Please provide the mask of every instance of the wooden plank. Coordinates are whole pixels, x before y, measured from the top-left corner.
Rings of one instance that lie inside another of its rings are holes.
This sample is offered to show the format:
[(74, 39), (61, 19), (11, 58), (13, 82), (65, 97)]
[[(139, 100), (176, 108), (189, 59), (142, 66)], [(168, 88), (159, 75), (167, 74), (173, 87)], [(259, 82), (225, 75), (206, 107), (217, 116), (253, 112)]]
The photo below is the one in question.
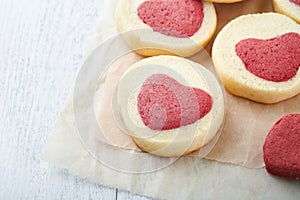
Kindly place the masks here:
[(117, 200), (153, 200), (155, 199), (145, 197), (143, 196), (133, 194), (127, 191), (119, 190), (118, 189)]
[(89, 35), (93, 32), (98, 19), (100, 0), (1, 0), (0, 5), (0, 95), (0, 155), (1, 159), (0, 166), (1, 177), (0, 182), (0, 199), (116, 199), (116, 190), (105, 188), (69, 174), (65, 171), (39, 161), (40, 152), (49, 135), (53, 124), (63, 107), (66, 97), (75, 78), (76, 72), (82, 60)]

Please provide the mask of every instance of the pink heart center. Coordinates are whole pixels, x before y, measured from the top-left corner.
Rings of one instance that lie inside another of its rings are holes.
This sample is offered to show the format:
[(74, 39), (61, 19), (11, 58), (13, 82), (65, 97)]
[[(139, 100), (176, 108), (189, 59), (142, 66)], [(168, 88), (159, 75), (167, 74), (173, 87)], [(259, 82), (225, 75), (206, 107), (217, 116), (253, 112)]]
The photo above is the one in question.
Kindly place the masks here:
[(137, 13), (140, 19), (146, 24), (150, 26), (153, 30), (166, 35), (180, 38), (184, 38), (193, 36), (199, 29), (202, 23), (204, 15), (203, 9), (203, 5), (201, 0), (150, 0), (142, 3), (137, 9)]
[(209, 94), (203, 90), (182, 85), (174, 79), (164, 74), (154, 74), (148, 78), (144, 83), (138, 96), (138, 111), (145, 125), (154, 130), (168, 130), (191, 124), (205, 116), (212, 108), (213, 100)]
[(288, 81), (296, 75), (300, 65), (300, 35), (296, 33), (288, 33), (278, 37), (274, 39), (268, 40), (252, 39), (252, 38), (243, 40), (239, 42), (236, 46), (236, 52), (243, 62), (245, 66), (245, 68), (253, 74), (261, 78), (269, 81), (278, 82)]
[(298, 5), (299, 7), (300, 5), (300, 0), (289, 0), (292, 2)]
[(300, 114), (289, 114), (281, 118), (272, 128), (268, 134), (265, 141), (263, 149), (264, 153), (264, 160), (266, 164), (266, 168), (270, 173), (278, 175), (285, 177), (296, 178), (300, 179)]

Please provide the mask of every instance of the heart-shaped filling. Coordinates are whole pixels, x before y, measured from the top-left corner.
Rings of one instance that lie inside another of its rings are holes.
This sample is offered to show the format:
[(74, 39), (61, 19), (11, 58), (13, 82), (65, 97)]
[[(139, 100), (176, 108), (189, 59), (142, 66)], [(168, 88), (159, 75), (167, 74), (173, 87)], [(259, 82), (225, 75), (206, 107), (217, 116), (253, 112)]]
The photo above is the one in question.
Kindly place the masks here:
[(198, 88), (196, 88), (185, 86), (178, 82), (174, 79), (164, 74), (155, 74), (147, 78), (142, 87), (138, 96), (138, 111), (145, 125), (154, 130), (166, 130), (178, 128), (182, 126), (188, 125), (193, 123), (205, 116), (212, 108), (213, 100), (211, 96), (206, 92)]
[(202, 23), (204, 15), (203, 8), (203, 4), (201, 0), (148, 0), (139, 5), (137, 12), (140, 19), (146, 24), (150, 26), (153, 30), (166, 35), (180, 38), (184, 38), (193, 36), (199, 29)]
[(289, 0), (292, 2), (298, 5), (299, 7), (300, 5), (300, 0)]
[(300, 179), (300, 114), (290, 114), (283, 117), (278, 121), (277, 121), (268, 134), (265, 141), (263, 149), (264, 153), (264, 159), (266, 166), (267, 171), (272, 174), (285, 177), (292, 178)]
[(269, 81), (278, 82), (288, 81), (296, 75), (300, 65), (300, 35), (297, 33), (286, 33), (276, 38), (268, 40), (255, 39), (251, 38), (240, 41), (236, 46), (236, 52), (245, 65), (245, 68), (253, 74), (261, 78)]

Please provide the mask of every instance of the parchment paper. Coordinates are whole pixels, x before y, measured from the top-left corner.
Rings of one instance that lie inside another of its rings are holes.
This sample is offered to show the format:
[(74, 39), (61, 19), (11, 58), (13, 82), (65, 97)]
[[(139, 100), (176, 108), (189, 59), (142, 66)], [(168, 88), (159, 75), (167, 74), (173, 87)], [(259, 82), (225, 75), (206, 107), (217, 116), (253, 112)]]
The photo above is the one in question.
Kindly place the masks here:
[[(281, 103), (274, 105), (263, 105), (227, 94), (227, 113), (225, 127), (220, 139), (214, 149), (206, 158), (228, 163), (238, 164), (236, 165), (226, 164), (197, 158), (196, 154), (180, 158), (177, 162), (156, 172), (141, 174), (133, 174), (121, 172), (113, 169), (100, 162), (89, 153), (82, 143), (75, 129), (72, 108), (72, 93), (65, 107), (57, 122), (47, 144), (43, 150), (42, 159), (69, 170), (74, 174), (106, 186), (116, 187), (140, 194), (156, 198), (177, 199), (197, 199), (201, 198), (208, 199), (222, 198), (247, 199), (284, 199), (300, 199), (300, 182), (278, 178), (268, 175), (263, 168), (257, 169), (248, 169), (237, 165), (255, 168), (263, 166), (261, 148), (267, 132), (277, 119), (285, 113), (300, 113), (300, 95)], [(251, 13), (272, 10), (271, 1), (247, 0), (245, 2), (225, 5), (215, 4), (218, 14), (218, 30), (229, 20), (243, 13)], [(106, 1), (103, 10), (99, 31), (94, 37), (93, 47), (97, 45), (109, 35), (117, 32), (112, 20), (113, 10), (116, 0), (112, 1)], [(97, 143), (104, 153), (113, 151), (116, 147), (101, 142)], [(129, 149), (135, 146), (126, 137), (119, 140), (122, 147)], [(114, 77), (118, 77), (120, 72), (111, 70), (105, 82), (110, 79), (114, 83)], [(129, 64), (141, 57), (134, 55), (125, 61)], [(212, 42), (206, 49), (210, 51)], [(107, 116), (99, 116), (98, 121)], [(101, 100), (109, 99), (108, 95)], [(110, 155), (113, 160), (115, 155)]]
[[(219, 141), (213, 150), (206, 158), (213, 160), (240, 165), (251, 168), (256, 168), (264, 166), (262, 148), (266, 135), (274, 123), (283, 115), (291, 112), (300, 113), (300, 95), (282, 103), (271, 105), (265, 105), (237, 97), (226, 92), (227, 100), (227, 113), (226, 120), (223, 132)], [(123, 64), (121, 68), (120, 65), (112, 66), (103, 85), (104, 91), (98, 101), (100, 107), (97, 113), (98, 123), (105, 132), (110, 132), (105, 136), (108, 141), (103, 138), (98, 138), (103, 142), (122, 148), (129, 149), (140, 150), (134, 143), (131, 138), (126, 136), (117, 126), (113, 116), (112, 107), (112, 95), (122, 74), (130, 65)], [(243, 3), (239, 3), (227, 5), (221, 4), (216, 4), (218, 16), (218, 23), (217, 32), (229, 21), (243, 13), (249, 13), (265, 11), (272, 11), (272, 4), (268, 1), (247, 0)], [(138, 56), (132, 56), (122, 61), (131, 64), (142, 58)], [(113, 17), (113, 10), (107, 14), (107, 18)], [(210, 53), (212, 42), (205, 48)], [(196, 152), (187, 156), (198, 156)], [(197, 61), (197, 55), (190, 58)], [(109, 20), (113, 22), (114, 19)]]

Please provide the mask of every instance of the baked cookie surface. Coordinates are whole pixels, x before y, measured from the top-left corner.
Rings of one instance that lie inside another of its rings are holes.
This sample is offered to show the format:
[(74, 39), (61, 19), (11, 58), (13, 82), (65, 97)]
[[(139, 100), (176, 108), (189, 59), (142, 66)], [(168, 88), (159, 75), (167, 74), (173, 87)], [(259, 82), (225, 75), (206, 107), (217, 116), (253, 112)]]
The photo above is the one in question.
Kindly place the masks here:
[(130, 67), (123, 75), (119, 83), (117, 93), (118, 110), (126, 128), (128, 133), (137, 145), (143, 150), (150, 153), (161, 156), (179, 156), (199, 149), (210, 142), (217, 134), (223, 122), (224, 116), (224, 97), (219, 83), (212, 73), (199, 64), (180, 57), (172, 56), (157, 56), (141, 60)]
[(144, 56), (151, 56), (165, 54), (178, 55), (183, 57), (187, 57), (192, 55), (204, 48), (211, 38), (216, 28), (216, 24), (217, 22), (215, 9), (213, 4), (209, 2), (205, 2), (201, 0), (174, 0), (170, 1), (166, 0), (120, 0), (115, 11), (115, 19), (119, 32), (123, 34), (125, 40), (129, 45), (133, 49), (138, 53)]
[(265, 13), (261, 14), (255, 14), (245, 15), (237, 18), (228, 23), (219, 33), (214, 42), (212, 52), (212, 58), (217, 71), (225, 87), (230, 93), (259, 102), (266, 103), (276, 103), (294, 96), (300, 92), (300, 26), (295, 22), (289, 18), (283, 15), (275, 13)]
[(274, 124), (267, 136), (263, 148), (264, 155), (264, 159), (266, 166), (266, 170), (270, 173), (279, 176), (290, 178), (300, 179), (300, 114), (290, 114), (284, 116)]

